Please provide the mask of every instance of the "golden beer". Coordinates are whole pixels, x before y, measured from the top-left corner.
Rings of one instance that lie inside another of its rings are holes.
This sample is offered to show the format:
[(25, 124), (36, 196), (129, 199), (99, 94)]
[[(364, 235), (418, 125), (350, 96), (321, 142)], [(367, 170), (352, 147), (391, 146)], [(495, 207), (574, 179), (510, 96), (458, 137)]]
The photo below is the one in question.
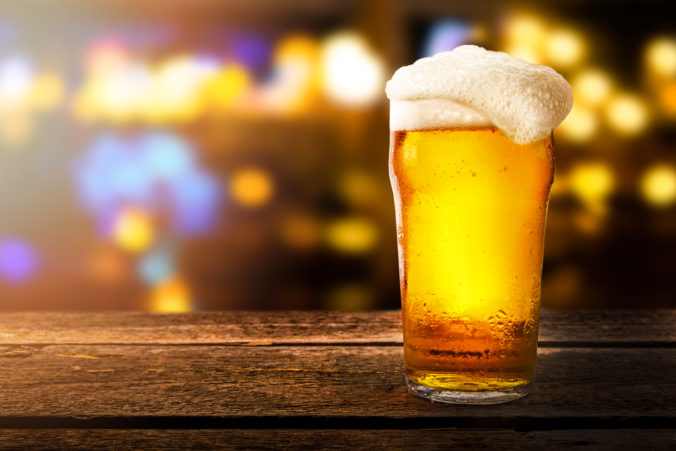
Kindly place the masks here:
[(572, 109), (572, 87), (554, 69), (467, 44), (399, 68), (385, 87), (390, 102), (390, 175), (396, 207), (404, 340), (405, 372), (408, 389), (421, 397), (445, 402), (483, 404), (505, 402), (528, 394), (532, 382), (536, 364), (540, 292), (546, 210), (554, 171), (554, 159), (551, 144), (552, 131)]
[(534, 376), (537, 346), (540, 289), (546, 209), (554, 172), (554, 159), (550, 137), (522, 145), (514, 143), (495, 127), (392, 131), (390, 150), (390, 177), (395, 198), (403, 319), (405, 372), (410, 389), (419, 395), (444, 401), (486, 403), (507, 401), (524, 395)]

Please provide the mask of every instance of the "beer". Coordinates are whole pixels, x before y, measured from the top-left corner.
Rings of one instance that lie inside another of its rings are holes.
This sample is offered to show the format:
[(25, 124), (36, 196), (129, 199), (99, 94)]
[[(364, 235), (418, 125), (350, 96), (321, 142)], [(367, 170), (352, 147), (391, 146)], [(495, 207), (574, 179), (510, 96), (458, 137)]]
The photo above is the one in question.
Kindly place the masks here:
[(390, 168), (395, 198), (400, 255), (405, 363), (406, 374), (411, 381), (433, 388), (463, 391), (498, 391), (527, 384), (532, 380), (535, 368), (545, 216), (549, 191), (553, 178), (554, 164), (550, 137), (525, 145), (517, 145), (494, 128), (393, 131)]
[(493, 403), (513, 400), (528, 393), (535, 373), (545, 220), (549, 193), (555, 172), (551, 136), (553, 128), (565, 118), (573, 103), (569, 84), (553, 70), (472, 46), (463, 46), (398, 70), (386, 88), (391, 105), (390, 177), (394, 194), (397, 224), (404, 341), (405, 376), (411, 392), (438, 401), (461, 403)]

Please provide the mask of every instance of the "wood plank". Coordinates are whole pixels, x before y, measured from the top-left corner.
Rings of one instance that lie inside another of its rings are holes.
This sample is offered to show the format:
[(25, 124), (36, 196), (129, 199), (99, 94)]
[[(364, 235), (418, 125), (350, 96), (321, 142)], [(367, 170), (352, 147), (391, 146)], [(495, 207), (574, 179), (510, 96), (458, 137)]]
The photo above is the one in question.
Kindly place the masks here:
[[(48, 345), (44, 346), (0, 347), (0, 361), (7, 369), (0, 374), (0, 427), (17, 427), (15, 416), (89, 417), (94, 416), (172, 416), (194, 422), (195, 427), (246, 427), (256, 424), (271, 428), (270, 418), (295, 417), (316, 428), (331, 427), (335, 418), (347, 418), (340, 428), (374, 417), (375, 427), (397, 419), (432, 420), (429, 427), (465, 427), (551, 429), (556, 425), (568, 427), (676, 427), (676, 349), (540, 349), (535, 391), (527, 397), (510, 404), (478, 408), (444, 405), (423, 400), (406, 393), (402, 376), (402, 349), (398, 347), (356, 346), (235, 347), (219, 346)], [(219, 417), (202, 424), (201, 416)], [(150, 417), (146, 426), (160, 427)], [(33, 418), (18, 426), (32, 426)]]
[(346, 449), (393, 449), (410, 448), (430, 450), (453, 449), (534, 449), (561, 450), (578, 449), (582, 450), (617, 449), (644, 450), (673, 450), (676, 446), (676, 436), (673, 430), (657, 429), (615, 430), (563, 430), (520, 432), (509, 430), (469, 430), (444, 428), (440, 429), (402, 430), (284, 430), (280, 429), (260, 430), (162, 430), (61, 429), (0, 430), (0, 448), (9, 449), (29, 448), (70, 449), (225, 449), (240, 448), (252, 449), (318, 449), (323, 450)]
[[(328, 343), (397, 345), (402, 343), (400, 312), (384, 312), (356, 313), (322, 312), (216, 312), (169, 315), (123, 312), (91, 313), (5, 313), (0, 318), (0, 344), (77, 343), (175, 343), (249, 345), (258, 345), (300, 343)], [(543, 346), (562, 346), (572, 344), (578, 346), (623, 346), (631, 343), (641, 346), (658, 346), (673, 345), (676, 340), (676, 310), (604, 311), (575, 312), (543, 310), (539, 339)]]

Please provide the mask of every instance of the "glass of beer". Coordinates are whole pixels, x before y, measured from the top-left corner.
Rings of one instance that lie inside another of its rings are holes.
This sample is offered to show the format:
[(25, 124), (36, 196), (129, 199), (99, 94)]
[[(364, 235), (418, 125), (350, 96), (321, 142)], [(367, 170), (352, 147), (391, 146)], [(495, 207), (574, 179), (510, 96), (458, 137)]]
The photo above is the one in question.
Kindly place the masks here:
[(532, 386), (536, 362), (542, 261), (547, 204), (554, 173), (554, 159), (551, 136), (553, 128), (566, 116), (572, 105), (570, 86), (555, 71), (472, 46), (463, 46), (398, 70), (386, 89), (391, 102), (390, 178), (394, 194), (397, 225), (406, 381), (410, 391), (425, 398), (448, 403), (489, 404), (509, 401), (526, 395)]

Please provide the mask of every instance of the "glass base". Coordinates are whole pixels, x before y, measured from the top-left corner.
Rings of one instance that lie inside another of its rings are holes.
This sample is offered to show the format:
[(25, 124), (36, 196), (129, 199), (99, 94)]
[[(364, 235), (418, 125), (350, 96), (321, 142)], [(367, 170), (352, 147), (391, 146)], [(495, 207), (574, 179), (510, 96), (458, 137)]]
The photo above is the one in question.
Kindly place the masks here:
[(509, 402), (523, 397), (530, 393), (533, 385), (532, 382), (514, 387), (507, 388), (502, 390), (484, 391), (455, 391), (429, 387), (418, 383), (405, 376), (407, 386), (409, 391), (418, 396), (434, 401), (452, 404), (479, 405), (499, 404)]

